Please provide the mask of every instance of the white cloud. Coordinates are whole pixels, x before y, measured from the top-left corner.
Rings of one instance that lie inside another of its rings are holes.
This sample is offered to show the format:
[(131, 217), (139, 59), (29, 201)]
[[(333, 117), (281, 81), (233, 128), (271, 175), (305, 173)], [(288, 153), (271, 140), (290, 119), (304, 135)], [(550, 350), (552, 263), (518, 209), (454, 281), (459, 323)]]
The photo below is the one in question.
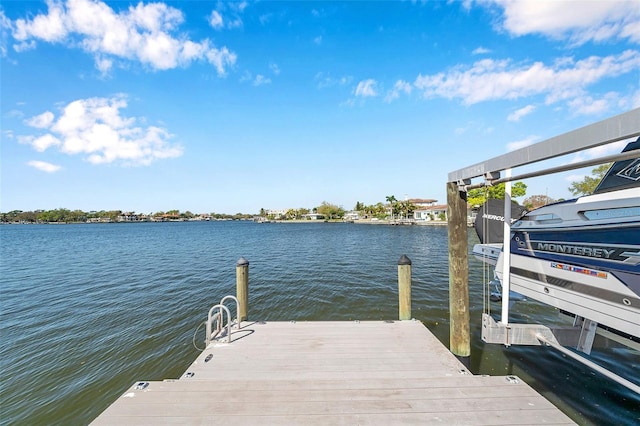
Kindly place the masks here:
[(20, 110), (16, 109), (13, 109), (6, 112), (6, 116), (11, 118), (18, 119), (22, 119), (24, 116), (24, 112)]
[(259, 86), (272, 83), (271, 79), (261, 74), (258, 74), (254, 77), (252, 73), (246, 70), (241, 77), (239, 81), (242, 83), (246, 82), (250, 82), (254, 86)]
[(230, 51), (225, 47), (220, 50), (216, 49), (211, 49), (206, 51), (205, 55), (209, 63), (211, 63), (216, 69), (219, 75), (223, 75), (226, 74), (226, 68), (227, 66), (235, 64), (237, 58), (236, 54)]
[(314, 38), (313, 41), (316, 45), (321, 45), (322, 43), (323, 38), (322, 36), (318, 36)]
[(488, 49), (483, 47), (479, 47), (475, 49), (472, 52), (473, 55), (477, 55), (486, 54), (491, 52), (492, 51)]
[(235, 2), (229, 3), (229, 6), (234, 10), (240, 13), (244, 12), (244, 10), (248, 7), (248, 3), (245, 1), (241, 1), (243, 2)]
[(252, 74), (248, 71), (244, 71), (242, 75), (240, 77), (239, 81), (242, 83), (247, 81), (251, 81), (253, 78)]
[(46, 128), (50, 126), (54, 119), (54, 114), (49, 111), (41, 114), (37, 116), (31, 118), (27, 120), (27, 124), (32, 127), (39, 128)]
[(33, 147), (36, 151), (43, 152), (50, 147), (55, 146), (59, 146), (61, 143), (59, 139), (54, 136), (50, 134), (46, 134), (39, 137), (32, 138), (29, 142)]
[(519, 36), (532, 33), (545, 35), (557, 39), (566, 39), (574, 44), (582, 44), (589, 41), (599, 42), (610, 39), (628, 39), (632, 42), (640, 43), (640, 8), (637, 0), (595, 1), (591, 0), (556, 1), (522, 0), (517, 1), (503, 0), (488, 0), (483, 3), (498, 5), (504, 12), (503, 28), (512, 34)]
[(582, 151), (574, 155), (572, 159), (568, 162), (571, 164), (592, 159), (620, 153), (629, 142), (629, 140), (624, 140), (592, 148), (588, 150)]
[(96, 55), (94, 58), (96, 68), (99, 70), (102, 75), (107, 75), (112, 68), (113, 66), (113, 62), (111, 59), (105, 58), (100, 55)]
[(531, 113), (536, 109), (533, 105), (528, 105), (524, 107), (517, 110), (510, 114), (507, 118), (508, 121), (513, 121), (518, 122), (523, 117)]
[(15, 139), (14, 131), (12, 130), (2, 130), (1, 134), (8, 140), (11, 139)]
[(595, 99), (590, 96), (585, 96), (577, 97), (569, 101), (568, 104), (574, 112), (575, 114), (586, 115), (593, 115), (600, 114), (609, 110), (616, 104), (619, 98), (616, 93), (611, 92), (599, 99)]
[(319, 89), (322, 89), (334, 86), (343, 86), (347, 85), (351, 83), (353, 79), (351, 76), (345, 76), (338, 78), (336, 78), (328, 74), (322, 72), (318, 72), (314, 77), (316, 84)]
[(234, 19), (229, 21), (227, 25), (228, 28), (231, 29), (240, 28), (243, 26), (243, 22), (240, 18), (236, 18)]
[(506, 148), (508, 152), (514, 151), (521, 148), (531, 145), (539, 140), (539, 136), (530, 136), (525, 139), (518, 141), (511, 142), (507, 144)]
[(269, 65), (270, 70), (275, 74), (273, 75), (278, 75), (280, 74), (280, 70), (277, 64), (273, 63)]
[(32, 20), (28, 21), (21, 19), (16, 20), (15, 25), (14, 37), (21, 42), (26, 42), (30, 37), (41, 39), (48, 42), (53, 42), (60, 41), (65, 38), (69, 31), (66, 24), (66, 14), (63, 5), (52, 0), (48, 0), (47, 4), (49, 11), (49, 15), (37, 15)]
[(402, 92), (403, 93), (409, 95), (411, 94), (413, 87), (410, 83), (402, 80), (398, 80), (394, 85), (393, 89), (386, 94), (385, 101), (390, 102), (398, 98)]
[(355, 96), (364, 97), (374, 97), (378, 95), (376, 88), (377, 84), (374, 79), (368, 79), (359, 82), (355, 90)]
[(34, 160), (33, 161), (29, 161), (27, 164), (30, 166), (42, 171), (49, 173), (53, 173), (58, 171), (62, 168), (60, 166), (56, 165), (46, 162)]
[(572, 174), (570, 175), (566, 175), (564, 179), (568, 182), (570, 183), (583, 181), (587, 174)]
[(534, 95), (546, 95), (546, 104), (549, 104), (583, 95), (585, 87), (605, 79), (640, 69), (640, 51), (628, 50), (620, 54), (603, 57), (593, 56), (577, 61), (569, 58), (547, 65), (541, 62), (526, 64), (514, 64), (508, 60), (485, 59), (475, 62), (471, 67), (459, 66), (448, 71), (432, 75), (419, 75), (413, 85), (422, 91), (424, 98), (440, 97), (449, 99), (460, 98), (467, 105), (490, 100), (517, 99)]
[(454, 130), (454, 134), (459, 136), (465, 134), (484, 134), (486, 135), (491, 134), (495, 131), (494, 127), (487, 126), (482, 120), (473, 120), (469, 121), (462, 126), (456, 127)]
[[(178, 157), (184, 152), (181, 146), (169, 142), (172, 137), (167, 130), (154, 126), (143, 127), (137, 124), (138, 119), (123, 117), (120, 110), (127, 107), (127, 100), (122, 95), (110, 98), (95, 98), (76, 100), (64, 107), (58, 119), (45, 113), (25, 121), (38, 125), (33, 127), (45, 129), (48, 133), (38, 136), (21, 137), (22, 143), (28, 143), (41, 152), (52, 147), (57, 147), (59, 151), (71, 155), (84, 155), (89, 162), (96, 164), (118, 162), (125, 165), (147, 165), (158, 159)], [(41, 118), (47, 114), (47, 121)], [(43, 128), (43, 123), (49, 124)]]
[[(213, 10), (209, 16), (209, 23), (211, 27), (217, 30), (242, 28), (244, 24), (241, 16), (248, 6), (248, 2), (239, 2), (235, 1), (231, 2), (225, 2), (219, 1), (216, 5), (216, 10)], [(263, 25), (269, 21), (270, 17), (269, 15), (263, 15), (258, 18)]]
[(192, 62), (200, 60), (207, 61), (214, 66), (220, 75), (224, 75), (227, 68), (235, 64), (236, 56), (227, 47), (217, 48), (207, 39), (198, 42), (190, 40), (183, 34), (176, 34), (177, 29), (185, 20), (181, 11), (161, 3), (138, 4), (127, 9), (117, 12), (104, 2), (87, 0), (69, 0), (65, 3), (47, 0), (48, 13), (37, 15), (32, 18), (16, 20), (13, 26), (13, 36), (17, 43), (14, 48), (19, 51), (35, 47), (37, 41), (52, 43), (62, 43), (71, 47), (79, 47), (94, 57), (96, 66), (103, 74), (112, 68), (114, 59), (138, 61), (144, 65), (156, 70), (165, 70), (188, 65)]
[(269, 23), (273, 19), (273, 15), (272, 13), (268, 13), (259, 16), (259, 21), (263, 26)]
[(7, 53), (7, 41), (9, 34), (11, 31), (12, 24), (10, 19), (6, 17), (3, 10), (0, 9), (0, 57), (6, 57)]
[(258, 74), (255, 78), (253, 82), (253, 85), (256, 86), (260, 86), (266, 84), (270, 84), (272, 80), (262, 75)]
[(224, 23), (223, 19), (221, 15), (218, 11), (214, 10), (209, 17), (209, 23), (211, 27), (217, 30), (219, 30), (223, 28), (224, 27)]

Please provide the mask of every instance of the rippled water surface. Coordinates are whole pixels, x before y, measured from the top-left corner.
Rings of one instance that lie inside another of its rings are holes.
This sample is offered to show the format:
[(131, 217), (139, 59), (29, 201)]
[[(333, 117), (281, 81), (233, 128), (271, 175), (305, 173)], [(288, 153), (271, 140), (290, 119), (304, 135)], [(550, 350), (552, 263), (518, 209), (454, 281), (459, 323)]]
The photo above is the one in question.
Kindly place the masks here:
[[(0, 225), (0, 282), (1, 344), (0, 424), (88, 424), (136, 380), (157, 380), (179, 377), (198, 354), (191, 341), (198, 325), (206, 318), (207, 310), (225, 295), (235, 293), (235, 262), (242, 256), (250, 261), (249, 319), (265, 320), (376, 320), (397, 319), (397, 262), (404, 253), (413, 261), (412, 315), (423, 322), (447, 347), (449, 342), (447, 227), (311, 223), (293, 224), (238, 222), (185, 222), (173, 223), (45, 225)], [(481, 265), (470, 257), (470, 290), (472, 325), (472, 371), (483, 374), (517, 374), (580, 424), (640, 424), (640, 397), (552, 350), (540, 347), (505, 347), (482, 344), (480, 335), (484, 275)], [(618, 350), (613, 357), (595, 352), (593, 357), (636, 383), (640, 383), (640, 360), (636, 351)], [(530, 301), (517, 303), (512, 310), (514, 321), (558, 322), (557, 311)], [(203, 333), (196, 335), (196, 343), (203, 347)]]

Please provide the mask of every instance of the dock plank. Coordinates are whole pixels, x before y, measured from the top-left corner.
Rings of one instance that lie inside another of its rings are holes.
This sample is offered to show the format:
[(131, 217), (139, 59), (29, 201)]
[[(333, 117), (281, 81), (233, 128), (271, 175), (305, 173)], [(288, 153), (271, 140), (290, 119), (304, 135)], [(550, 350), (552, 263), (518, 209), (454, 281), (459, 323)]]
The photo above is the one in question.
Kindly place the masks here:
[(474, 376), (420, 323), (415, 321), (390, 322), (306, 322), (242, 323), (242, 329), (232, 332), (232, 343), (214, 342), (201, 353), (181, 378), (152, 382), (144, 389), (131, 388), (94, 421), (94, 425), (159, 424), (210, 424), (217, 423), (245, 425), (262, 424), (359, 424), (368, 425), (449, 423), (458, 424), (574, 424), (570, 419), (518, 378)]

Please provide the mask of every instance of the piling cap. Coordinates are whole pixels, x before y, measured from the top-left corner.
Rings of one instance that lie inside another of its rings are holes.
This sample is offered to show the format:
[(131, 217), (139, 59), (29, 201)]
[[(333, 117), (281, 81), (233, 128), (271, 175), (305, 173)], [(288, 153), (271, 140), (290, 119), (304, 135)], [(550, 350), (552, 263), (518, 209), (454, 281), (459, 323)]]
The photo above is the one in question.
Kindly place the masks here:
[(403, 254), (400, 258), (398, 262), (398, 265), (411, 265), (412, 263), (410, 259), (405, 255)]
[(243, 257), (240, 257), (237, 262), (236, 265), (237, 266), (247, 266), (249, 265), (249, 261)]

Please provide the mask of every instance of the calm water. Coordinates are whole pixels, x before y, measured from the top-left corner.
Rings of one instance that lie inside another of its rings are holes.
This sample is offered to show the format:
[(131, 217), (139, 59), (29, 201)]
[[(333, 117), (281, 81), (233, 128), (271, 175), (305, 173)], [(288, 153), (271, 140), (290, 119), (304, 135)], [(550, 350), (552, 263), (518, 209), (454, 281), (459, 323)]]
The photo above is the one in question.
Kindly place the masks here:
[[(235, 293), (235, 262), (242, 256), (250, 261), (249, 319), (268, 320), (380, 320), (397, 318), (397, 261), (403, 253), (413, 261), (413, 317), (422, 321), (447, 347), (449, 341), (448, 306), (447, 227), (399, 227), (350, 224), (259, 224), (248, 222), (187, 222), (171, 223), (0, 226), (1, 248), (0, 269), (1, 335), (0, 424), (88, 424), (136, 380), (159, 380), (179, 377), (198, 354), (191, 341), (197, 326), (206, 318), (207, 310), (225, 295)], [(499, 375), (516, 373), (580, 424), (640, 424), (640, 397), (549, 348), (484, 345), (480, 339), (483, 286), (483, 267), (470, 257), (472, 336), (471, 368), (475, 373)], [(618, 349), (612, 358), (596, 352), (593, 358), (640, 384), (640, 360), (636, 352)], [(512, 321), (558, 322), (556, 311), (531, 301), (517, 303), (512, 309)], [(202, 348), (203, 332), (195, 338)]]

